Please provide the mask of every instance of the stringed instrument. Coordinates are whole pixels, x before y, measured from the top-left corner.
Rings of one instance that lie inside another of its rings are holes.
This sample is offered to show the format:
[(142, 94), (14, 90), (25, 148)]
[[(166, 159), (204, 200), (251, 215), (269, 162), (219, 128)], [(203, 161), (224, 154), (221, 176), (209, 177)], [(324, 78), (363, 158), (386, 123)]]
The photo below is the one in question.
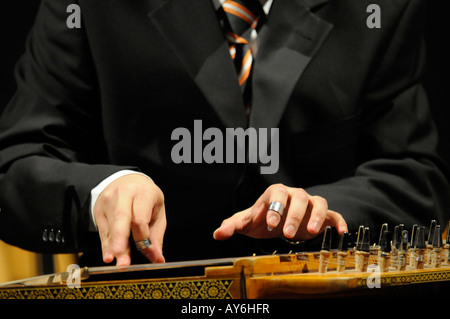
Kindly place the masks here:
[(369, 294), (385, 294), (399, 288), (405, 288), (409, 291), (429, 286), (434, 292), (442, 286), (450, 284), (450, 241), (448, 227), (444, 241), (439, 224), (432, 220), (426, 241), (425, 228), (414, 225), (410, 239), (403, 225), (395, 226), (392, 236), (386, 224), (382, 225), (378, 245), (369, 245), (370, 230), (360, 225), (356, 243), (353, 247), (348, 233), (341, 235), (338, 249), (331, 249), (331, 228), (327, 228), (324, 234), (321, 251), (262, 256), (217, 259), (156, 264), (134, 265), (123, 267), (112, 266), (85, 268), (79, 269), (76, 265), (67, 272), (48, 275), (12, 282), (0, 284), (0, 299), (224, 299), (303, 298), (334, 297)]

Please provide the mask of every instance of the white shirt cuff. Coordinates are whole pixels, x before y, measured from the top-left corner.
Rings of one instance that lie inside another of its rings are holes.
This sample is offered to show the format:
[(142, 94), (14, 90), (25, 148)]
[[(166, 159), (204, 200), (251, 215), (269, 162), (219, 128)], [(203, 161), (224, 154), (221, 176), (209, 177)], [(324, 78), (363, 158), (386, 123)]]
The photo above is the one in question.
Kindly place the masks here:
[(94, 188), (91, 191), (90, 215), (90, 220), (89, 231), (98, 231), (98, 227), (95, 220), (94, 212), (94, 208), (97, 200), (102, 191), (110, 184), (117, 179), (124, 176), (132, 174), (139, 174), (145, 176), (149, 178), (148, 176), (142, 173), (136, 171), (128, 170), (123, 170), (113, 174), (105, 179)]

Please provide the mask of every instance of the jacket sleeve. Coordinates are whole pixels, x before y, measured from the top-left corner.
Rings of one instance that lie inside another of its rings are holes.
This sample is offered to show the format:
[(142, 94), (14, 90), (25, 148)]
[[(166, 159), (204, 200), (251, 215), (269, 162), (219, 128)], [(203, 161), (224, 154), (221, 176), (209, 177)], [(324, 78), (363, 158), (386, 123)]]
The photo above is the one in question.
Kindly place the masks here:
[(91, 236), (99, 237), (88, 232), (88, 211), (90, 191), (106, 177), (120, 170), (130, 168), (110, 165), (99, 165), (93, 163), (107, 163), (107, 153), (102, 135), (100, 104), (95, 71), (83, 27), (70, 29), (66, 23), (67, 7), (75, 1), (48, 1), (42, 2), (33, 28), (27, 40), (26, 51), (16, 66), (17, 91), (2, 115), (0, 125), (0, 239), (26, 249), (41, 252), (72, 252), (87, 248)]
[(402, 17), (395, 27), (395, 32), (386, 47), (384, 55), (374, 67), (371, 77), (367, 82), (361, 109), (361, 122), (358, 139), (358, 165), (348, 177), (331, 184), (314, 186), (308, 189), (310, 193), (322, 196), (328, 200), (330, 209), (340, 212), (348, 222), (350, 230), (356, 230), (359, 225), (366, 225), (378, 234), (379, 227), (387, 221), (392, 227), (397, 224), (405, 224), (409, 231), (413, 224), (428, 226), (432, 218), (445, 225), (450, 217), (449, 210), (449, 194), (448, 175), (446, 166), (437, 155), (438, 135), (429, 111), (426, 93), (420, 83), (425, 57), (421, 13), (423, 9), (423, 1), (408, 1)]

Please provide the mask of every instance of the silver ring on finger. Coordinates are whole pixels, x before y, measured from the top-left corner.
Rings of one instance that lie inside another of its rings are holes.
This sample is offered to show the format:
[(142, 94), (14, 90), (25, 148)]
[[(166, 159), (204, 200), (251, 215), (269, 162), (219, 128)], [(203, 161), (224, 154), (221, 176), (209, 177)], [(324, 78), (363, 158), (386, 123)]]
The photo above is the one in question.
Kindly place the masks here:
[(146, 239), (136, 242), (135, 244), (138, 251), (141, 251), (145, 249), (150, 247), (151, 246), (151, 242), (149, 238), (146, 238)]
[(283, 205), (279, 202), (275, 201), (271, 201), (269, 206), (269, 210), (272, 210), (276, 212), (281, 216), (283, 216)]

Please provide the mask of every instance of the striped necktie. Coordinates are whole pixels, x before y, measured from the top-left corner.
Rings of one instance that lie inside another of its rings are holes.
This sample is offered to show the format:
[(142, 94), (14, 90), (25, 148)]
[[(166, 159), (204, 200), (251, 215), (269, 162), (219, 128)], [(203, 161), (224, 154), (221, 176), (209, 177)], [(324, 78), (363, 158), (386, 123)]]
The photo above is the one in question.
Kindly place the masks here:
[(238, 76), (238, 81), (244, 96), (244, 100), (246, 107), (247, 117), (250, 113), (251, 95), (249, 82), (253, 62), (253, 58), (250, 46), (250, 39), (252, 32), (261, 26), (261, 21), (265, 14), (259, 0), (226, 0), (222, 5), (226, 18), (224, 22), (225, 34), (229, 44), (230, 53), (235, 65)]

